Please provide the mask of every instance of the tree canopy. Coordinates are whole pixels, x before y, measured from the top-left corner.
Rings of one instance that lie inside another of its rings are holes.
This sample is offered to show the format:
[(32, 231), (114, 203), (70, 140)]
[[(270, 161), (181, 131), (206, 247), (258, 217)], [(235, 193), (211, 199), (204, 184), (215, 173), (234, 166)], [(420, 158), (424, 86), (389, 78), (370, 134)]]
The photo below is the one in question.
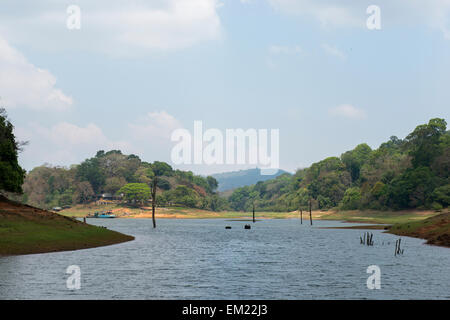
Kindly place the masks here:
[[(219, 200), (215, 191), (218, 182), (212, 177), (206, 177), (195, 175), (189, 171), (174, 170), (169, 164), (159, 161), (151, 163), (143, 161), (136, 155), (125, 155), (119, 150), (104, 151), (100, 149), (95, 156), (69, 168), (45, 166), (37, 167), (30, 171), (27, 175), (23, 185), (25, 193), (23, 199), (28, 204), (44, 208), (91, 202), (105, 192), (115, 195), (123, 193), (126, 200), (137, 201), (147, 200), (151, 198), (145, 194), (153, 183), (153, 179), (157, 176), (156, 199), (157, 205), (180, 205), (213, 210), (220, 210), (226, 208), (226, 202)], [(179, 186), (191, 190), (187, 195), (176, 191)]]
[(361, 144), (337, 157), (330, 157), (313, 164), (308, 168), (298, 170), (292, 177), (282, 177), (258, 183), (252, 186), (236, 189), (229, 198), (230, 206), (236, 210), (248, 210), (250, 202), (257, 201), (260, 210), (289, 211), (307, 208), (310, 199), (314, 208), (325, 209), (335, 207), (346, 209), (379, 209), (440, 208), (448, 206), (450, 195), (449, 173), (450, 169), (450, 135), (444, 119), (435, 118), (430, 120), (427, 124), (419, 125), (403, 140), (393, 136), (374, 151), (366, 144)]
[(118, 193), (122, 193), (123, 194), (125, 199), (131, 201), (140, 201), (142, 202), (148, 200), (150, 197), (150, 192), (151, 192), (150, 188), (147, 184), (143, 183), (128, 183), (119, 190)]
[(18, 162), (19, 143), (17, 142), (13, 131), (14, 127), (8, 119), (6, 111), (4, 108), (0, 108), (0, 191), (3, 191), (17, 193), (22, 193), (22, 186), (25, 175), (25, 171), (20, 166)]

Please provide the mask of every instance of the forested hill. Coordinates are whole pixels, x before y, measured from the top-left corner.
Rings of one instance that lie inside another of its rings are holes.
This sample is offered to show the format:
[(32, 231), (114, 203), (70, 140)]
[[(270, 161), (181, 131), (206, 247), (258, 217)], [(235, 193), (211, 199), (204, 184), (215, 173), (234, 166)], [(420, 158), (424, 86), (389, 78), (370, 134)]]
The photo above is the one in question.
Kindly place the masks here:
[(260, 181), (264, 181), (272, 179), (278, 176), (287, 172), (283, 170), (278, 170), (277, 174), (271, 175), (261, 175), (261, 169), (255, 168), (253, 169), (243, 170), (237, 171), (214, 174), (212, 176), (217, 180), (218, 184), (218, 191), (222, 192), (223, 191), (234, 189), (240, 187), (247, 186), (255, 184)]
[(316, 163), (305, 169), (298, 170), (293, 176), (283, 175), (271, 180), (236, 189), (229, 198), (229, 203), (233, 210), (250, 210), (254, 202), (259, 210), (290, 211), (307, 208), (310, 198), (313, 208), (370, 209), (382, 210), (389, 209), (430, 208), (438, 210), (450, 204), (450, 183), (449, 179), (450, 157), (450, 133), (446, 129), (446, 120), (437, 118), (431, 120), (426, 124), (420, 125), (403, 140), (393, 136), (374, 151), (366, 144), (361, 144), (337, 157), (330, 157)]
[(150, 185), (154, 177), (158, 176), (156, 201), (158, 205), (179, 205), (217, 211), (228, 209), (249, 211), (255, 202), (257, 210), (278, 211), (292, 211), (307, 207), (311, 199), (313, 208), (370, 209), (380, 210), (393, 209), (426, 208), (440, 209), (450, 204), (450, 134), (447, 130), (445, 119), (432, 119), (426, 124), (420, 125), (402, 140), (394, 136), (373, 151), (367, 144), (361, 144), (337, 157), (329, 157), (291, 175), (284, 173), (273, 179), (235, 189), (228, 199), (217, 196), (218, 181), (213, 176), (205, 177), (195, 175), (189, 171), (175, 170), (166, 163), (157, 161), (150, 163), (143, 161), (136, 155), (125, 155), (116, 149), (108, 152), (99, 151), (95, 156), (69, 168), (44, 166), (35, 168), (27, 174), (23, 186), (23, 202), (35, 206), (48, 209), (57, 206), (70, 206), (75, 204), (91, 202), (104, 192), (113, 195), (123, 195), (128, 202), (144, 202), (150, 198)]
[(219, 210), (226, 205), (226, 200), (218, 197), (215, 191), (217, 187), (217, 181), (212, 177), (204, 177), (196, 175), (189, 171), (174, 170), (171, 166), (166, 163), (157, 161), (150, 163), (143, 161), (136, 155), (124, 155), (120, 150), (113, 150), (108, 152), (100, 151), (93, 158), (87, 159), (78, 165), (74, 165), (69, 168), (45, 166), (36, 167), (27, 174), (23, 185), (23, 202), (38, 207), (48, 209), (57, 206), (61, 207), (90, 202), (96, 199), (102, 194), (107, 193), (113, 196), (124, 195), (124, 199), (133, 202), (143, 202), (150, 199), (150, 185), (154, 176), (158, 175), (157, 194), (156, 200), (158, 205), (174, 204), (211, 210)]

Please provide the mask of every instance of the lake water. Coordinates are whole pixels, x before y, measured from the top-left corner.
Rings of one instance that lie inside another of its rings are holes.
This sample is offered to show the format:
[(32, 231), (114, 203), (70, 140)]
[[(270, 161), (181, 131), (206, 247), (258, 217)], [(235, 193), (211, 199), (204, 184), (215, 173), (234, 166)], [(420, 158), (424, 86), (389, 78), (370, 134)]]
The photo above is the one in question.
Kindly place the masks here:
[[(253, 224), (251, 230), (243, 230), (244, 223), (222, 220), (179, 220), (159, 219), (157, 229), (153, 229), (151, 219), (88, 219), (89, 223), (104, 226), (136, 237), (135, 241), (104, 247), (67, 252), (5, 257), (0, 257), (0, 299), (414, 299), (450, 299), (450, 249), (425, 245), (423, 240), (412, 238), (402, 237), (403, 256), (394, 256), (396, 236), (372, 230), (375, 245), (371, 247), (361, 245), (359, 239), (365, 230), (319, 229), (323, 227), (349, 225), (331, 221), (315, 221), (312, 228), (307, 222), (301, 225), (299, 220), (263, 220)], [(69, 290), (66, 286), (66, 267), (77, 264), (81, 270), (81, 290)], [(366, 282), (368, 277), (367, 268), (372, 264), (381, 268), (381, 290), (368, 290)], [(232, 225), (232, 230), (225, 230), (225, 225)]]

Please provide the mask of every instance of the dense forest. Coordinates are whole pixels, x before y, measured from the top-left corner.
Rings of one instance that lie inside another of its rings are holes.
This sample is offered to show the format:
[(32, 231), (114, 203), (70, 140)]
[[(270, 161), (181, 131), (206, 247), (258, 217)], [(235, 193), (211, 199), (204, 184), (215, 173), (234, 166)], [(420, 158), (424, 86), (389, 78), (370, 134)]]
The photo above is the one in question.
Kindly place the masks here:
[(97, 198), (104, 193), (123, 197), (123, 200), (133, 203), (142, 203), (150, 199), (151, 182), (155, 174), (159, 176), (158, 180), (156, 201), (157, 205), (163, 206), (169, 204), (213, 210), (220, 210), (226, 206), (226, 200), (219, 197), (215, 191), (218, 185), (216, 180), (212, 177), (204, 177), (196, 175), (189, 171), (174, 170), (171, 166), (166, 163), (157, 161), (153, 163), (144, 162), (137, 155), (124, 155), (120, 150), (113, 150), (108, 152), (98, 151), (94, 158), (87, 159), (78, 165), (73, 165), (69, 168), (62, 167), (44, 166), (36, 167), (27, 174), (23, 186), (23, 202), (35, 206), (48, 209), (57, 206), (61, 207), (90, 202)]
[[(374, 151), (366, 144), (361, 144), (337, 157), (330, 157), (299, 170), (293, 175), (284, 173), (273, 179), (235, 189), (228, 198), (220, 197), (217, 191), (218, 181), (212, 176), (205, 177), (196, 175), (189, 171), (175, 170), (166, 163), (157, 161), (150, 163), (143, 161), (136, 155), (124, 155), (120, 150), (113, 150), (108, 152), (98, 151), (95, 156), (69, 168), (48, 166), (40, 166), (27, 173), (22, 187), (23, 191), (22, 202), (43, 208), (61, 207), (91, 202), (105, 192), (117, 196), (130, 203), (139, 204), (150, 200), (153, 177), (158, 176), (156, 204), (160, 206), (175, 205), (218, 211), (228, 209), (242, 211), (250, 211), (254, 203), (259, 211), (291, 211), (308, 208), (310, 203), (314, 209), (338, 208), (345, 210), (359, 209), (394, 210), (417, 208), (440, 210), (450, 204), (450, 183), (449, 179), (450, 155), (450, 132), (446, 130), (446, 123), (444, 119), (434, 118), (426, 124), (420, 125), (403, 140), (393, 136)], [(17, 153), (17, 145), (8, 148)], [(20, 168), (16, 171), (20, 177)], [(20, 192), (20, 186), (15, 187)]]
[(258, 210), (273, 211), (290, 211), (308, 208), (310, 199), (313, 208), (318, 209), (338, 208), (347, 210), (356, 209), (395, 210), (413, 208), (430, 208), (438, 210), (448, 206), (450, 202), (450, 184), (449, 177), (450, 155), (450, 133), (446, 129), (446, 120), (437, 118), (431, 120), (426, 124), (420, 125), (403, 140), (393, 136), (376, 150), (372, 150), (367, 144), (361, 144), (337, 157), (330, 157), (316, 163), (307, 168), (299, 170), (293, 176), (281, 175), (275, 179), (236, 189), (229, 198), (229, 203), (232, 209), (250, 211), (254, 202)]

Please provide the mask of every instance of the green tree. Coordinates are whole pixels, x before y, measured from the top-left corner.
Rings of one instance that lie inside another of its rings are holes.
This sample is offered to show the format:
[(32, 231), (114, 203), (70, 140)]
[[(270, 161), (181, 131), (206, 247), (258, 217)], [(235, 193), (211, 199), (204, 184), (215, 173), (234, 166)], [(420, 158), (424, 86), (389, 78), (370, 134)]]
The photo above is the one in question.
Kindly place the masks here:
[(18, 193), (22, 193), (22, 186), (25, 175), (25, 170), (22, 169), (18, 163), (18, 153), (20, 149), (19, 143), (17, 142), (13, 132), (14, 127), (7, 118), (7, 114), (4, 108), (0, 108), (0, 191), (4, 191)]
[(448, 207), (450, 204), (450, 184), (446, 184), (448, 185), (441, 186), (435, 189), (433, 192), (432, 196), (434, 200), (435, 201), (439, 203), (444, 207)]
[(207, 176), (206, 181), (207, 179), (207, 183), (209, 187), (209, 191), (212, 192), (214, 192), (218, 187), (218, 182), (215, 178), (211, 176)]
[(143, 202), (149, 199), (151, 191), (149, 186), (147, 184), (143, 183), (129, 183), (124, 186), (118, 191), (119, 194), (123, 193), (125, 199), (129, 201), (138, 201)]
[(429, 207), (431, 204), (431, 195), (437, 185), (438, 181), (429, 167), (422, 167), (407, 169), (405, 173), (394, 179), (388, 187), (388, 202), (389, 206), (397, 209), (423, 207)]
[(79, 181), (87, 181), (92, 185), (93, 191), (97, 194), (101, 192), (104, 186), (106, 179), (100, 166), (99, 158), (92, 158), (86, 160), (79, 165), (77, 169), (77, 177)]
[(75, 190), (73, 194), (73, 202), (78, 203), (87, 203), (92, 200), (92, 199), (95, 195), (95, 194), (91, 185), (88, 181), (82, 181), (76, 185)]
[(348, 171), (350, 172), (353, 183), (358, 180), (360, 176), (360, 170), (363, 165), (368, 159), (372, 151), (372, 149), (366, 144), (364, 143), (359, 145), (351, 151), (348, 151), (341, 155), (342, 162), (344, 163)]
[(353, 188), (348, 188), (345, 192), (344, 196), (341, 202), (341, 207), (342, 209), (353, 210), (358, 209), (360, 205), (360, 201), (362, 196), (361, 193), (360, 189), (357, 187), (351, 187)]
[(111, 178), (107, 178), (105, 183), (104, 190), (106, 192), (108, 192), (112, 194), (116, 194), (119, 189), (125, 185), (126, 185), (127, 181), (122, 177), (109, 177)]
[(156, 198), (156, 193), (158, 185), (159, 179), (159, 177), (164, 176), (170, 176), (173, 174), (173, 170), (171, 166), (164, 162), (155, 161), (152, 165), (150, 170), (148, 172), (149, 175), (153, 174), (152, 181), (151, 195), (152, 197), (152, 217), (153, 227), (156, 228), (155, 210), (157, 201)]
[(161, 178), (160, 178), (158, 182), (158, 187), (163, 190), (169, 190), (171, 189), (171, 185), (169, 181), (165, 179)]
[(440, 138), (446, 131), (446, 123), (445, 119), (435, 118), (430, 120), (427, 124), (420, 125), (415, 128), (415, 130), (406, 137), (406, 145), (409, 150), (409, 153), (412, 157), (412, 163), (414, 167), (425, 166), (430, 166), (435, 157), (439, 155), (440, 149)]

